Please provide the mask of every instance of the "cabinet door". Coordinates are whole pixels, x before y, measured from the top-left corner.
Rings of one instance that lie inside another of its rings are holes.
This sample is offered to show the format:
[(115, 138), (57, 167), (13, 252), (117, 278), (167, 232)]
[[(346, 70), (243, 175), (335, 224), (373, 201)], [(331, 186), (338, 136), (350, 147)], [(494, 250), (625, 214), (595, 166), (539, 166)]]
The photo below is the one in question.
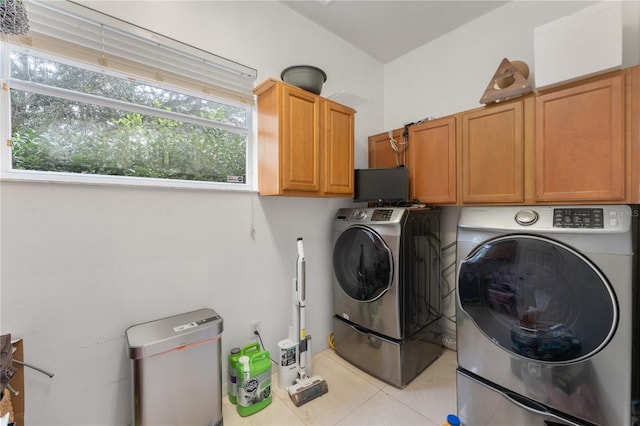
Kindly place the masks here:
[(288, 86), (284, 86), (281, 111), (281, 142), (280, 161), (281, 187), (283, 191), (301, 191), (316, 192), (320, 191), (320, 98), (309, 92)]
[[(397, 154), (392, 146), (392, 141), (390, 140), (389, 133), (387, 132), (368, 137), (368, 162), (369, 168), (391, 168), (408, 164), (407, 149)], [(405, 147), (405, 143), (403, 133), (404, 129), (397, 129), (392, 132), (392, 136), (399, 151)]]
[(448, 204), (456, 202), (456, 117), (450, 116), (426, 122), (410, 127), (409, 132), (409, 153), (410, 161), (409, 165), (410, 197), (418, 198), (421, 202), (435, 204)]
[(462, 114), (461, 149), (462, 203), (522, 203), (524, 199), (524, 157), (523, 101), (488, 107)]
[(535, 166), (535, 191), (536, 201), (606, 201), (623, 200), (625, 196), (625, 162), (624, 75), (617, 75), (609, 78), (538, 96), (536, 100)]
[(352, 195), (354, 186), (354, 114), (353, 110), (339, 104), (324, 100), (324, 129), (323, 133), (324, 147), (324, 189), (325, 193)]

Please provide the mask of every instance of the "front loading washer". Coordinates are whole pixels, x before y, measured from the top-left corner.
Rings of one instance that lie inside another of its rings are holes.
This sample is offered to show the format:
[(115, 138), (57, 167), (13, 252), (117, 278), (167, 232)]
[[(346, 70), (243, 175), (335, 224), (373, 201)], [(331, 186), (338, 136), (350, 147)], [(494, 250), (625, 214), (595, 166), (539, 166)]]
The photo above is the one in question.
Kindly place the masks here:
[(340, 209), (335, 216), (333, 231), (333, 271), (334, 345), (336, 353), (361, 369), (397, 387), (403, 387), (442, 353), (440, 325), (440, 213), (438, 209), (402, 207), (379, 207), (381, 208)]
[(630, 425), (632, 390), (632, 284), (633, 280), (632, 209), (625, 205), (593, 206), (467, 207), (461, 209), (457, 229), (457, 338), (458, 364), (457, 377), (458, 413), (463, 424), (480, 425), (510, 424), (528, 425)]

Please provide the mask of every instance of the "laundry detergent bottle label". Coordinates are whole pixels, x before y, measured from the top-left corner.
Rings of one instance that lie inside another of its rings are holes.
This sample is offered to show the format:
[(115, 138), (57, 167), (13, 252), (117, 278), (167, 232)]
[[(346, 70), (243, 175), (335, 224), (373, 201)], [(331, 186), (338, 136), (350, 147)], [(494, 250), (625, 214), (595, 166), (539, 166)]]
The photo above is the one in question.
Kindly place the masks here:
[(271, 386), (271, 359), (268, 351), (261, 351), (253, 354), (241, 356), (238, 361), (237, 374), (238, 381), (237, 386), (237, 412), (242, 416), (247, 416), (261, 410), (271, 403), (272, 399)]

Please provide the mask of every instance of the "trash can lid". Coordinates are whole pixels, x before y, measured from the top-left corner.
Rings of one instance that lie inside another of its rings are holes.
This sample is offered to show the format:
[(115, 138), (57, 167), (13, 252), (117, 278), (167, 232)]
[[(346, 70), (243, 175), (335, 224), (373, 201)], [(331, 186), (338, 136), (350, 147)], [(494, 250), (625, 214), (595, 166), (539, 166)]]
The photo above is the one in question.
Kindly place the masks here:
[(215, 338), (223, 332), (223, 319), (212, 309), (207, 308), (135, 325), (126, 330), (130, 359), (141, 359), (173, 349)]

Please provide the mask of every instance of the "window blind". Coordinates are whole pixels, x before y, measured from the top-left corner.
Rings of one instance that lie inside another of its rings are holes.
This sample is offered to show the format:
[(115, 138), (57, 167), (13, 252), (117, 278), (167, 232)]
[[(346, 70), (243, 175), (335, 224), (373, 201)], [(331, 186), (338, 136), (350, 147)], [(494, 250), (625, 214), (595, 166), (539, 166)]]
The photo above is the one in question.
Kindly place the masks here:
[(26, 4), (30, 30), (28, 34), (20, 36), (9, 36), (11, 42), (116, 71), (136, 77), (197, 92), (250, 104), (254, 102), (252, 90), (257, 74), (256, 70), (214, 54), (178, 41), (72, 2), (53, 5), (31, 0)]

